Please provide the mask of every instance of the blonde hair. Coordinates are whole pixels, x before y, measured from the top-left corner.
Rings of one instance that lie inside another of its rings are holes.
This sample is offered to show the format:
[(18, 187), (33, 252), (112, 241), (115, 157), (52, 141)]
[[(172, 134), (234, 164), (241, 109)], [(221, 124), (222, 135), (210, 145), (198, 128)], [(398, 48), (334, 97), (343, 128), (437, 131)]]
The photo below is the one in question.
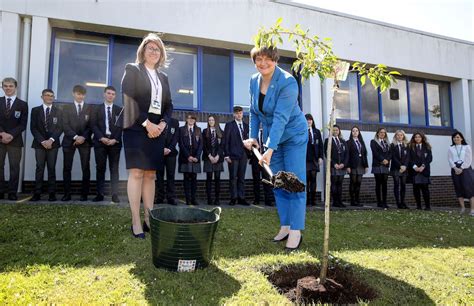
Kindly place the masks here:
[(150, 33), (146, 36), (145, 36), (137, 50), (136, 59), (135, 63), (139, 63), (142, 64), (145, 62), (145, 58), (144, 53), (145, 53), (147, 44), (151, 42), (156, 44), (160, 50), (160, 58), (158, 62), (155, 66), (156, 69), (163, 67), (164, 68), (168, 67), (168, 60), (165, 46), (163, 42), (157, 33)]
[(402, 130), (397, 130), (394, 135), (392, 140), (392, 144), (397, 145), (398, 143), (397, 136), (396, 138), (397, 134), (401, 133), (403, 136), (403, 140), (402, 142), (404, 146), (407, 146), (409, 141), (408, 140), (404, 131)]

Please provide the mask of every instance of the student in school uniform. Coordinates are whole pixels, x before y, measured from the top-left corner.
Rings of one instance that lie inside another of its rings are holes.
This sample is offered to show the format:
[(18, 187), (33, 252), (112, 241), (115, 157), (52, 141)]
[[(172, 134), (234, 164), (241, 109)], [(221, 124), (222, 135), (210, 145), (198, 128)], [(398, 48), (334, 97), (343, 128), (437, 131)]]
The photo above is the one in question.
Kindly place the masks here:
[(347, 171), (347, 168), (349, 156), (348, 152), (347, 145), (341, 134), (339, 125), (334, 125), (333, 130), (333, 136), (325, 139), (324, 148), (324, 152), (327, 156), (327, 148), (329, 138), (332, 142), (331, 153), (331, 194), (333, 201), (333, 206), (338, 207), (345, 207), (342, 201), (342, 186), (344, 177)]
[(432, 155), (431, 146), (422, 132), (415, 132), (410, 140), (409, 153), (409, 162), (408, 167), (410, 180), (413, 184), (413, 188), (414, 196), (416, 201), (417, 209), (422, 209), (421, 200), (421, 194), (422, 192), (425, 205), (425, 210), (431, 210), (430, 205), (430, 201), (429, 184), (431, 183), (430, 176), (430, 165), (432, 161)]
[(48, 170), (48, 187), (49, 201), (56, 201), (56, 164), (58, 152), (60, 145), (60, 137), (62, 133), (62, 119), (61, 110), (53, 104), (54, 98), (54, 92), (50, 89), (43, 89), (41, 97), (43, 101), (43, 105), (33, 108), (31, 112), (31, 120), (30, 129), (33, 136), (32, 148), (35, 150), (36, 168), (35, 177), (35, 191), (30, 201), (40, 201), (44, 178), (44, 171), (46, 165)]
[(86, 88), (81, 85), (74, 86), (72, 94), (74, 98), (74, 102), (63, 107), (63, 124), (64, 136), (62, 142), (63, 156), (64, 164), (63, 169), (64, 191), (64, 195), (61, 200), (64, 201), (71, 201), (71, 174), (76, 150), (79, 151), (82, 173), (82, 180), (80, 201), (87, 201), (90, 187), (90, 159), (92, 143), (92, 131), (90, 123), (93, 107), (85, 102), (86, 92)]
[[(202, 159), (204, 162), (203, 171), (206, 172), (206, 187), (207, 201), (208, 205), (220, 205), (220, 178), (221, 174), (224, 170), (223, 165), (224, 158), (223, 143), (223, 132), (216, 117), (210, 114), (208, 117), (207, 127), (203, 132), (203, 150)], [(212, 180), (214, 175), (214, 186), (215, 184), (214, 199), (212, 199)]]
[(367, 149), (360, 130), (357, 126), (353, 126), (351, 130), (351, 138), (347, 141), (348, 153), (349, 156), (348, 161), (348, 166), (347, 171), (350, 176), (350, 183), (349, 190), (351, 202), (350, 206), (363, 206), (360, 202), (360, 191), (362, 180), (363, 175), (367, 172), (368, 168)]
[(376, 188), (377, 206), (385, 209), (389, 208), (387, 204), (387, 184), (391, 157), (388, 137), (387, 134), (386, 129), (382, 127), (378, 129), (373, 140), (372, 139), (370, 145), (373, 157), (372, 162), (372, 172), (374, 175), (376, 183)]
[(159, 171), (157, 171), (157, 176), (156, 185), (157, 189), (156, 196), (156, 203), (159, 204), (164, 203), (165, 193), (165, 187), (164, 176), (166, 172), (166, 195), (167, 203), (171, 205), (177, 205), (175, 189), (175, 178), (176, 164), (178, 152), (177, 148), (179, 133), (179, 121), (171, 117), (164, 131), (165, 136), (163, 163), (163, 168)]
[(316, 128), (312, 114), (307, 113), (305, 116), (308, 126), (308, 139), (306, 161), (306, 175), (307, 197), (306, 202), (307, 206), (316, 206), (317, 174), (320, 170), (320, 166), (322, 163), (324, 155), (323, 150), (323, 143), (320, 130)]
[[(259, 205), (261, 197), (260, 194), (260, 186), (263, 185), (264, 201), (264, 206), (274, 206), (272, 201), (273, 195), (273, 188), (268, 184), (262, 182), (262, 179), (270, 180), (270, 179), (267, 173), (264, 169), (259, 163), (259, 161), (255, 155), (251, 151), (250, 159), (250, 163), (252, 170), (253, 187), (254, 195), (254, 200), (253, 205)], [(263, 140), (263, 128), (260, 128), (258, 134), (258, 140), (257, 138), (259, 152), (263, 155), (266, 149), (265, 144)]]
[(186, 205), (200, 205), (196, 198), (197, 180), (197, 174), (201, 172), (201, 162), (200, 160), (203, 148), (202, 134), (200, 128), (196, 126), (196, 116), (193, 114), (189, 114), (186, 120), (186, 124), (180, 128), (179, 137), (179, 172), (183, 174), (184, 177), (183, 182), (186, 201)]
[(92, 200), (95, 202), (104, 201), (104, 195), (105, 175), (108, 159), (109, 165), (111, 188), (111, 198), (112, 202), (117, 203), (121, 202), (118, 196), (119, 170), (120, 153), (122, 148), (122, 128), (116, 125), (117, 118), (122, 110), (122, 108), (114, 104), (116, 93), (116, 89), (112, 86), (107, 86), (104, 90), (104, 103), (97, 106), (93, 113), (91, 123), (94, 135), (93, 141), (96, 164), (97, 196)]
[(405, 203), (406, 184), (408, 163), (408, 141), (405, 132), (402, 130), (397, 130), (390, 145), (391, 159), (390, 173), (393, 178), (394, 184), (394, 193), (397, 207), (400, 209), (408, 209)]
[(457, 131), (452, 134), (452, 144), (448, 151), (448, 161), (451, 168), (451, 174), (457, 198), (461, 207), (461, 213), (465, 213), (464, 199), (469, 199), (470, 203), (470, 215), (474, 217), (474, 172), (472, 168), (472, 151), (471, 146), (467, 144), (462, 133)]

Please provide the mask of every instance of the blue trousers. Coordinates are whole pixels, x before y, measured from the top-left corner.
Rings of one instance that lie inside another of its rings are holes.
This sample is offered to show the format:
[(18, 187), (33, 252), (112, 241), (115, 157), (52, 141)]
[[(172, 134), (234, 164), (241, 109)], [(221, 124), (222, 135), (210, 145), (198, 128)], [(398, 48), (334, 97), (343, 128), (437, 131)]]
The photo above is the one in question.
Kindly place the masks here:
[[(273, 153), (270, 166), (275, 175), (279, 171), (285, 171), (294, 173), (302, 182), (306, 182), (306, 154), (308, 138), (306, 134), (296, 136), (278, 147)], [(290, 193), (282, 189), (274, 189), (275, 200), (280, 220), (281, 226), (290, 226), (290, 230), (303, 230), (305, 226), (306, 198), (306, 192), (294, 193)]]

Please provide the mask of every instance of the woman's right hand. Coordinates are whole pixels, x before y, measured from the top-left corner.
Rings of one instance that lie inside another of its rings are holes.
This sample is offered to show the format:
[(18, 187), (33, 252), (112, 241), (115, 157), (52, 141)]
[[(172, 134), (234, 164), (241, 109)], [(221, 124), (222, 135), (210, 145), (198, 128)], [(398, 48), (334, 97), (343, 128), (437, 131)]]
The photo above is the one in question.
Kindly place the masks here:
[(259, 145), (256, 139), (252, 138), (250, 138), (243, 141), (243, 143), (245, 148), (250, 151), (251, 149), (252, 151), (252, 146), (254, 146), (258, 149), (259, 149)]
[(148, 137), (153, 138), (159, 137), (161, 134), (162, 130), (158, 125), (153, 123), (148, 120), (147, 121), (146, 128), (148, 135)]

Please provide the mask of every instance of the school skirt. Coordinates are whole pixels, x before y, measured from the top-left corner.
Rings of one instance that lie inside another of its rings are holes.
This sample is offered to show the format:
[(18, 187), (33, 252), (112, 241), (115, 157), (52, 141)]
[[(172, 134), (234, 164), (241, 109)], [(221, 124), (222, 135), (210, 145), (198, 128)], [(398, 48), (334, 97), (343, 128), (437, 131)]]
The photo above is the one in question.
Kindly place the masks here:
[(212, 172), (222, 172), (224, 171), (223, 162), (218, 162), (214, 164), (213, 164), (208, 160), (204, 160), (203, 172), (207, 172), (205, 173)]
[(463, 169), (463, 171), (460, 175), (456, 175), (453, 169), (451, 170), (451, 174), (457, 198), (465, 198), (470, 199), (468, 198), (474, 197), (474, 171), (471, 167), (466, 169)]

